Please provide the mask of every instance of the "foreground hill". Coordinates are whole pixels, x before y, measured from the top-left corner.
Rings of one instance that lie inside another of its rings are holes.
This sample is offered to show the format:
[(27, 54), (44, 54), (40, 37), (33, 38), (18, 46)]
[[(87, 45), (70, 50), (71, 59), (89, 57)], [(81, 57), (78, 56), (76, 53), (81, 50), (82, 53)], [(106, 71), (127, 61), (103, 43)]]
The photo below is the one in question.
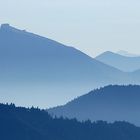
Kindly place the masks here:
[[(44, 37), (39, 36), (25, 31), (14, 28), (7, 24), (3, 24), (0, 29), (0, 90), (1, 102), (14, 102), (19, 105), (29, 106), (34, 105), (39, 105), (42, 107), (47, 107), (46, 103), (51, 106), (65, 103), (65, 102), (90, 90), (94, 87), (97, 87), (110, 84), (135, 83), (135, 79), (132, 77), (128, 77), (128, 74), (121, 71), (112, 67), (102, 63), (92, 58), (78, 50), (72, 47), (69, 47), (57, 42)], [(57, 100), (55, 99), (57, 95)], [(34, 97), (34, 100), (31, 98)]]
[(121, 55), (116, 53), (111, 52), (107, 51), (109, 52), (104, 52), (104, 53), (96, 57), (95, 59), (99, 61), (114, 67), (123, 71), (128, 72), (132, 72), (137, 70), (140, 69), (140, 58), (139, 56), (131, 57)]
[(100, 120), (108, 121), (109, 122), (118, 121), (122, 121), (124, 120), (140, 126), (140, 110), (139, 112), (140, 106), (140, 86), (135, 86), (130, 85), (128, 86), (107, 86), (103, 88), (95, 90), (92, 91), (87, 94), (76, 99), (66, 104), (66, 105), (50, 109), (49, 112), (52, 114), (59, 116), (64, 116), (69, 118), (73, 118), (75, 117), (79, 120), (84, 120), (89, 119), (93, 121)]
[(92, 122), (88, 121), (81, 123), (76, 121), (75, 119), (71, 120), (61, 118), (59, 119), (54, 118), (54, 119), (50, 117), (46, 111), (41, 110), (33, 108), (29, 109), (28, 109), (21, 107), (16, 107), (12, 104), (10, 105), (6, 105), (0, 104), (0, 139), (3, 140), (95, 140), (128, 140), (139, 140), (140, 138), (140, 128), (125, 122), (116, 122), (112, 124), (108, 124), (105, 122), (101, 121), (94, 123), (90, 123)]

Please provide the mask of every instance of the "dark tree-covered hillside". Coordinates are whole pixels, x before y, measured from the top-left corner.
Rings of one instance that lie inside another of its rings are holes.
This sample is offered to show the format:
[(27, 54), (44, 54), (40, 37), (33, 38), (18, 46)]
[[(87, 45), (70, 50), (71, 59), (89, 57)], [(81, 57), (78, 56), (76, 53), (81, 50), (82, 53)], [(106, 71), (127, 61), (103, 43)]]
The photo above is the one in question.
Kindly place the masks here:
[(71, 101), (70, 102), (63, 106), (53, 108), (48, 110), (48, 112), (54, 115), (67, 117), (68, 118), (76, 118), (81, 121), (81, 120), (85, 120), (89, 119), (93, 121), (101, 120), (109, 122), (120, 121), (125, 121), (129, 122), (138, 126), (140, 126), (140, 86), (138, 85), (110, 85), (105, 87), (94, 90), (90, 92)]
[(100, 121), (93, 123), (89, 122), (91, 121), (86, 121), (82, 123), (79, 122), (75, 119), (70, 120), (61, 118), (57, 119), (58, 118), (52, 118), (46, 111), (38, 109), (32, 108), (29, 109), (21, 107), (17, 107), (16, 108), (14, 104), (8, 105), (0, 104), (0, 139), (3, 140), (140, 140), (140, 128), (125, 122), (116, 122), (112, 124), (109, 124), (105, 122), (101, 121)]

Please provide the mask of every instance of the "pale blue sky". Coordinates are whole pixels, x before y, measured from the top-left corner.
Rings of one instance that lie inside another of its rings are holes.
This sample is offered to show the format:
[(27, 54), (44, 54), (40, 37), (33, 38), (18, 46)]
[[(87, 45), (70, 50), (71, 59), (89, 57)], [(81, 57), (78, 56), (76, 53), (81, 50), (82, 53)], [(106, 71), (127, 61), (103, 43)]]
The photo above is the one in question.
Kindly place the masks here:
[(0, 0), (0, 23), (9, 23), (13, 26), (33, 32), (47, 37), (58, 41), (70, 46), (73, 46), (89, 54), (90, 55), (94, 56), (104, 51), (108, 50), (113, 51), (124, 50), (128, 51), (132, 53), (140, 53), (140, 0), (73, 0), (69, 1), (65, 0), (7, 0)]

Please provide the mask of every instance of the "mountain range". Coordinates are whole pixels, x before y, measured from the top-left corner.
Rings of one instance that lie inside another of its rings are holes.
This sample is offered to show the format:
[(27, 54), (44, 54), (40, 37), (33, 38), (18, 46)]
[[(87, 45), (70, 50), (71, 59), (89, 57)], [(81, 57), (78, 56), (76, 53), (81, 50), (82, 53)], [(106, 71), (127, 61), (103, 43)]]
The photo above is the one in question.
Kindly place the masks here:
[[(106, 52), (94, 58), (93, 58), (73, 47), (67, 46), (51, 39), (27, 32), (26, 30), (21, 30), (11, 26), (8, 24), (2, 24), (0, 28), (0, 103), (13, 102), (21, 106), (28, 106), (28, 108), (21, 107), (17, 107), (13, 104), (0, 104), (0, 139), (5, 140), (11, 139), (30, 140), (47, 140), (89, 140), (93, 139), (100, 140), (140, 140), (140, 128), (134, 125), (140, 126), (140, 114), (139, 110), (140, 106), (139, 99), (140, 101), (140, 57), (130, 57), (111, 52)], [(35, 108), (33, 107), (29, 108), (31, 105), (40, 107)], [(41, 108), (48, 108), (50, 109), (44, 110), (38, 109)], [(67, 104), (59, 106), (59, 105), (68, 102)], [(58, 107), (49, 108), (52, 106), (57, 106)], [(87, 91), (92, 91), (88, 93)]]
[(101, 62), (72, 47), (67, 46), (60, 43), (44, 37), (28, 32), (24, 30), (17, 29), (13, 27), (8, 24), (2, 24), (0, 30), (0, 90), (1, 102), (13, 102), (17, 104), (17, 105), (30, 106), (34, 105), (35, 106), (39, 105), (41, 107), (53, 106), (63, 104), (68, 101), (89, 91), (94, 88), (110, 84), (127, 84), (140, 83), (140, 76), (132, 73), (127, 73), (108, 65)]
[(48, 110), (50, 114), (55, 115), (59, 117), (61, 116), (71, 118), (76, 118), (81, 121), (89, 119), (93, 121), (101, 120), (110, 122), (119, 121), (124, 121), (124, 120), (137, 125), (140, 126), (140, 110), (139, 112), (140, 106), (140, 86), (135, 85), (121, 86), (115, 85), (111, 85), (103, 88), (97, 89), (92, 91), (85, 95), (79, 97), (67, 103), (66, 105), (62, 106), (55, 107)]
[(113, 52), (108, 51), (106, 52), (105, 52), (96, 57), (95, 59), (106, 64), (116, 68), (122, 71), (127, 72), (133, 72), (140, 69), (140, 56), (133, 56), (133, 57), (121, 55), (117, 53), (113, 53)]

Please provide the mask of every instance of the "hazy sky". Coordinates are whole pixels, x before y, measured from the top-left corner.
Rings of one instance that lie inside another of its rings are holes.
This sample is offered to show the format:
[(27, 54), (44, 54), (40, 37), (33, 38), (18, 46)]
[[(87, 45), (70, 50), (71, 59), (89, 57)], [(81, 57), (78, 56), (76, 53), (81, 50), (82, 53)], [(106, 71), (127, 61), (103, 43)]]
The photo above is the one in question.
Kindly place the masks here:
[(107, 50), (113, 51), (124, 50), (128, 51), (132, 53), (140, 53), (140, 0), (69, 0), (26, 0), (0, 0), (0, 23), (9, 23), (14, 26), (23, 29), (39, 34), (58, 41), (70, 46), (73, 46), (93, 56), (97, 55), (97, 54)]

